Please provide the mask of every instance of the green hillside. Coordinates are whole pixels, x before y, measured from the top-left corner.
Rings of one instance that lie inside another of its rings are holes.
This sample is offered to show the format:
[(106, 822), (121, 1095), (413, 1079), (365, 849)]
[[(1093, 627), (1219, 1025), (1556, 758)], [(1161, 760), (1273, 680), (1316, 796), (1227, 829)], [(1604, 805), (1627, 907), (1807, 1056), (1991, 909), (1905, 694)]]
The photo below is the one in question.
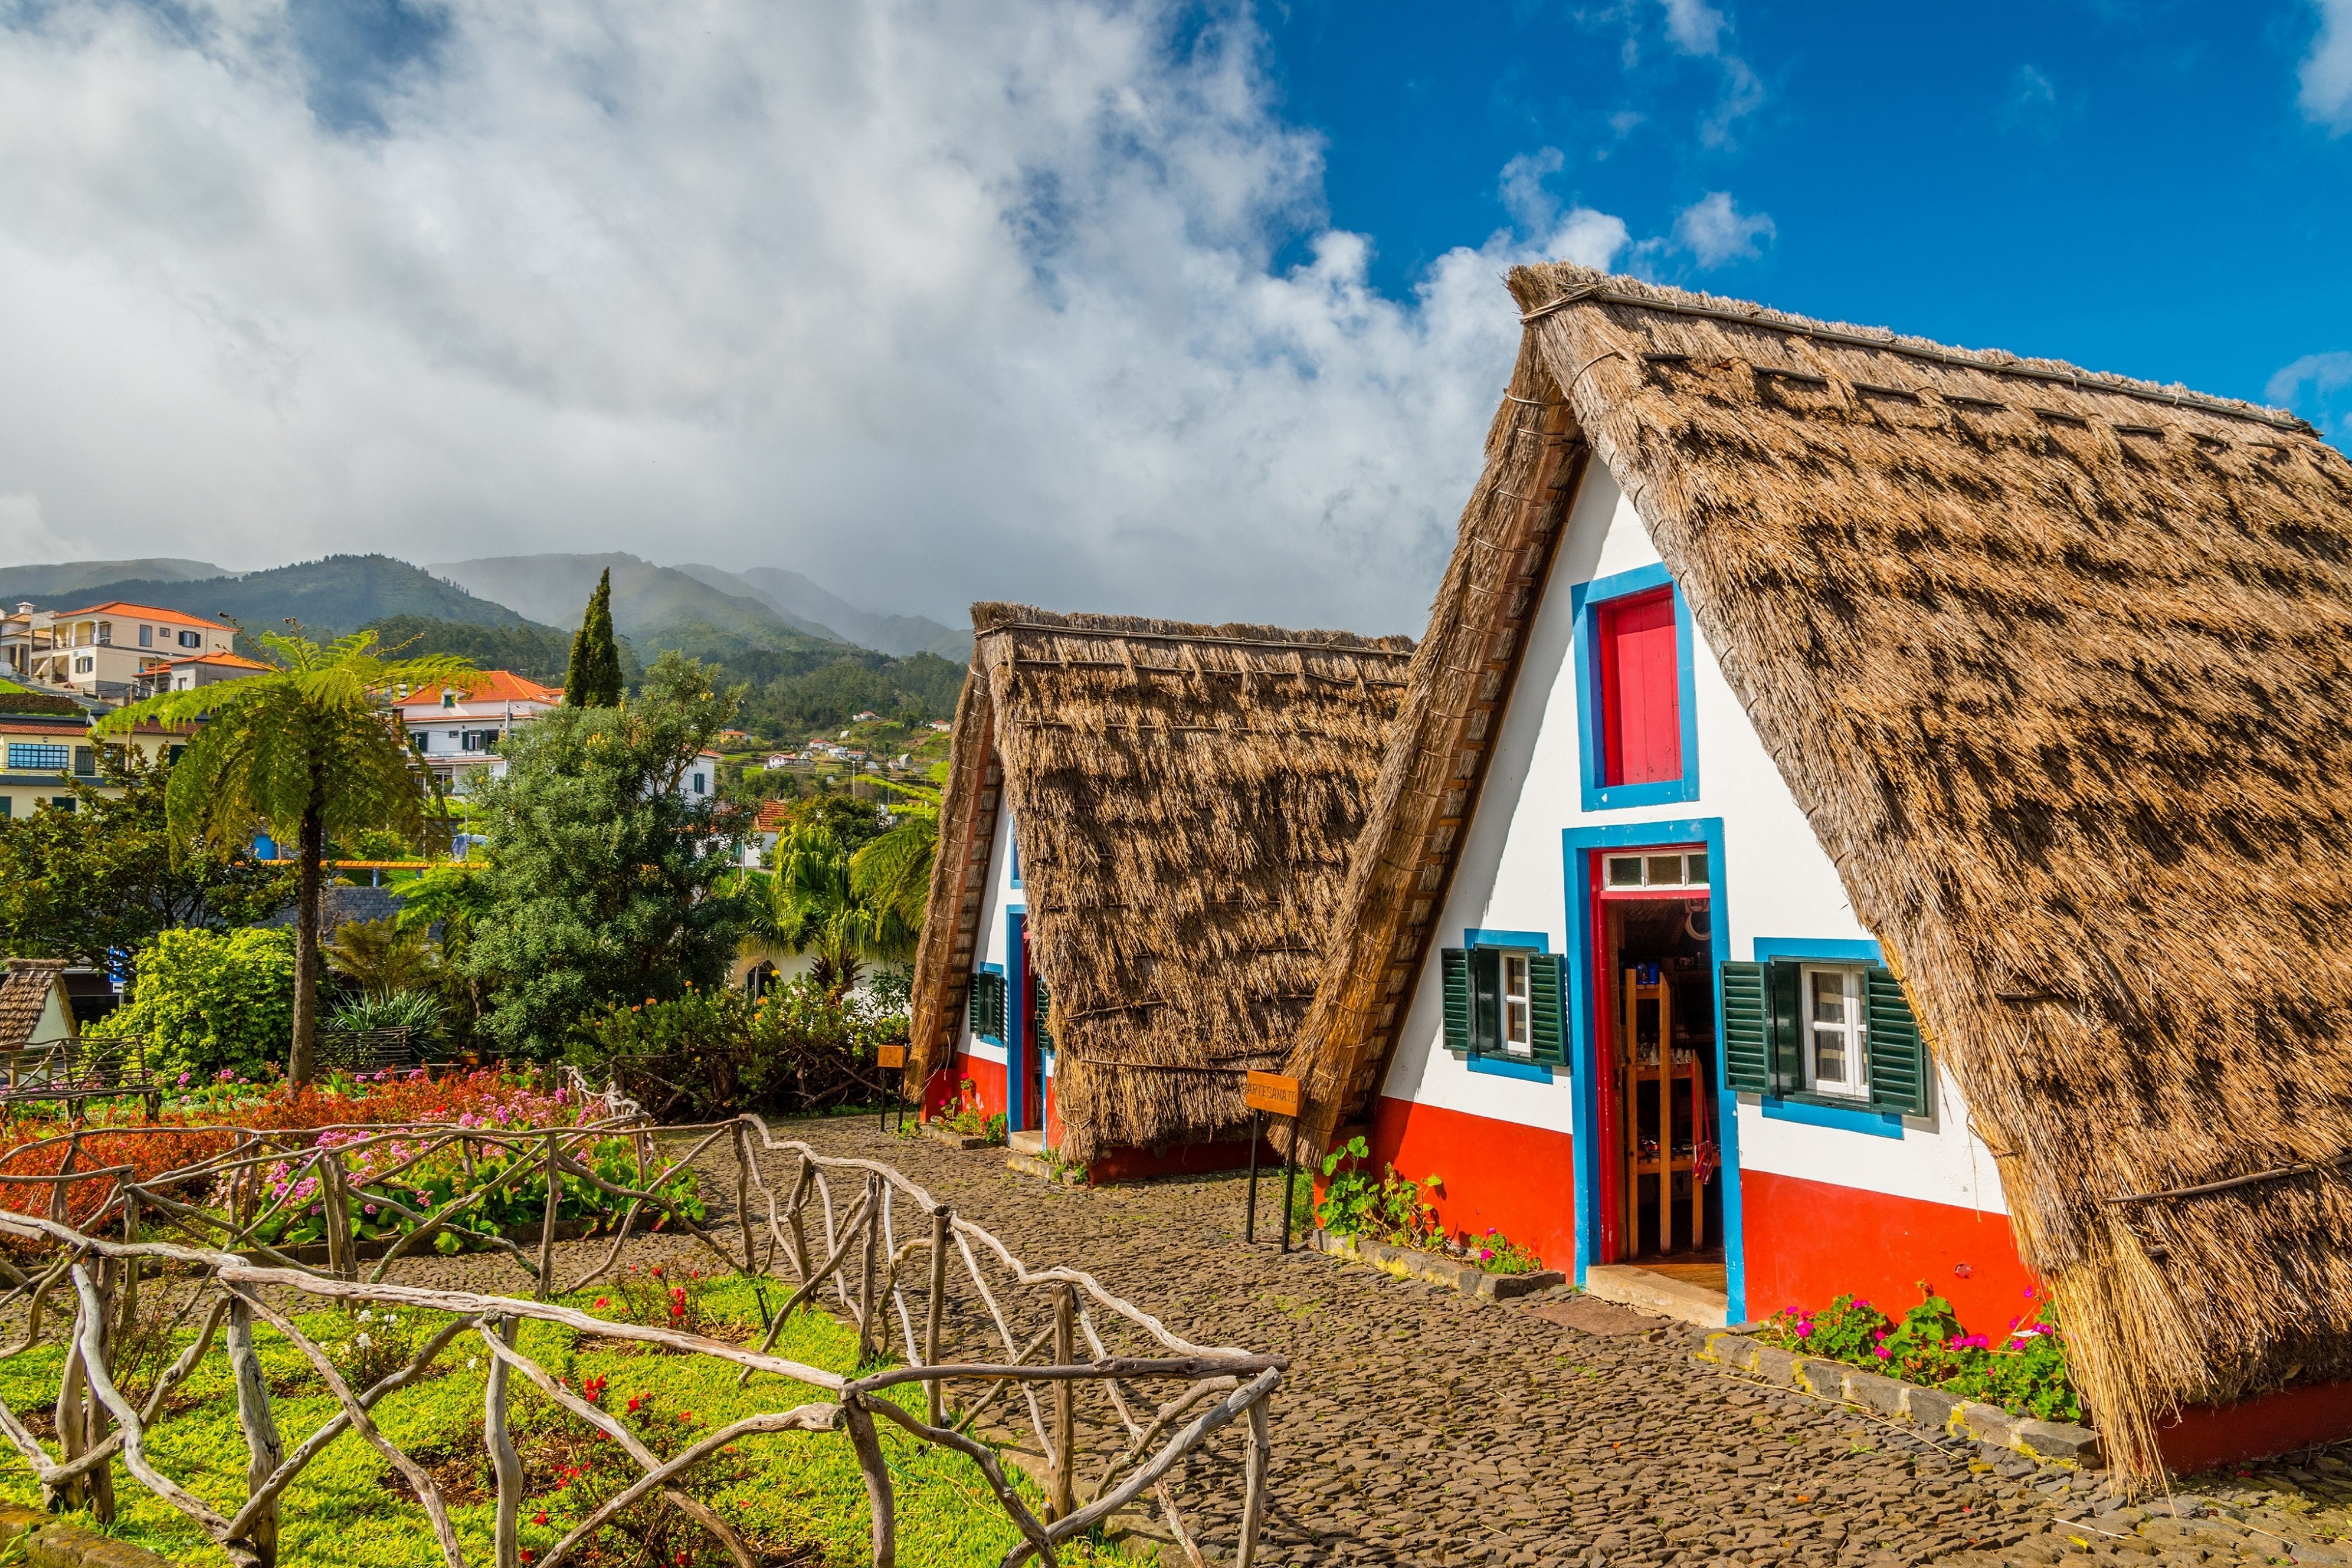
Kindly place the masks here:
[(205, 562), (164, 557), (110, 561), (80, 561), (0, 568), (0, 601), (11, 604), (21, 599), (79, 593), (93, 585), (129, 580), (179, 582), (230, 575), (220, 567)]
[(841, 653), (844, 644), (820, 628), (814, 632), (792, 621), (758, 595), (731, 592), (671, 568), (659, 567), (625, 552), (596, 554), (541, 554), (435, 564), (430, 570), (487, 598), (513, 606), (534, 620), (562, 628), (574, 628), (602, 572), (611, 571), (613, 616), (616, 629), (645, 649), (656, 645), (656, 634), (675, 627), (680, 635), (723, 636), (743, 649)]
[(84, 585), (69, 593), (26, 594), (46, 609), (68, 610), (115, 599), (238, 622), (247, 633), (282, 630), (289, 617), (299, 623), (307, 635), (323, 638), (394, 615), (494, 627), (522, 627), (526, 619), (502, 604), (480, 599), (408, 563), (380, 555), (344, 555), (239, 575), (182, 580), (135, 577)]
[[(531, 622), (509, 627), (484, 626), (399, 614), (371, 622), (363, 629), (377, 631), (383, 649), (402, 658), (449, 653), (471, 660), (480, 669), (506, 669), (541, 684), (561, 686), (566, 678), (572, 634)], [(625, 682), (634, 687), (643, 672), (629, 639), (616, 636)]]

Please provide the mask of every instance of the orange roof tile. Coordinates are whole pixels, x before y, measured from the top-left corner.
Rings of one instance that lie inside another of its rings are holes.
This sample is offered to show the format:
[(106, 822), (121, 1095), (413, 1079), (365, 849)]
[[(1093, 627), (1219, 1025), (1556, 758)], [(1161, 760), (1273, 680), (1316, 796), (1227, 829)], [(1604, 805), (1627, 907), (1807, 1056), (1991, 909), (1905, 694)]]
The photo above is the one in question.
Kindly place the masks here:
[(226, 624), (171, 610), (123, 601), (108, 601), (75, 610), (57, 612), (54, 618), (58, 621), (70, 621), (96, 615), (174, 623), (226, 632), (234, 630)]
[(755, 830), (764, 831), (780, 830), (791, 814), (791, 804), (785, 800), (772, 800), (761, 803), (755, 821)]
[[(562, 689), (542, 685), (507, 670), (482, 671), (465, 685), (457, 688), (461, 701), (480, 702), (526, 701), (553, 705), (561, 703)], [(401, 706), (409, 706), (439, 703), (445, 687), (436, 684), (412, 694)]]
[(278, 666), (226, 652), (215, 652), (164, 661), (165, 665), (170, 667), (198, 664), (239, 668), (259, 672), (271, 672)]

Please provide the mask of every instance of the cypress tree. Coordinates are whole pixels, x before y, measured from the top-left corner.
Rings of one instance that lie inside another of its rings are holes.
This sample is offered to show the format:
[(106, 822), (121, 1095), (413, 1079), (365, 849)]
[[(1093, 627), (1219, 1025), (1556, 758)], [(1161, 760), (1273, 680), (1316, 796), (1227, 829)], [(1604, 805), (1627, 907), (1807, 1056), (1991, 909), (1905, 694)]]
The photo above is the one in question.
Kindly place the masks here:
[(622, 675), (610, 609), (610, 571), (607, 568), (592, 595), (572, 647), (563, 701), (567, 706), (618, 706), (622, 696)]

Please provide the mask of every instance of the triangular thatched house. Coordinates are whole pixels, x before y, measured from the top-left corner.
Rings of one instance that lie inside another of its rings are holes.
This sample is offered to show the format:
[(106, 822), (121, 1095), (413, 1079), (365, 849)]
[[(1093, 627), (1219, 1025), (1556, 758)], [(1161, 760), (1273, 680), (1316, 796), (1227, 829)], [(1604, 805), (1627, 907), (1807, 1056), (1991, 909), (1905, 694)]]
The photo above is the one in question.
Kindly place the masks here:
[(1044, 1136), (1064, 1160), (1110, 1176), (1201, 1167), (1246, 1155), (1242, 1074), (1282, 1061), (1314, 988), (1335, 908), (1403, 687), (1411, 641), (1243, 625), (1210, 626), (981, 603), (973, 609), (975, 652), (955, 720), (936, 866), (915, 981), (910, 1082), (923, 1083), (929, 1108), (959, 1098)]
[(67, 960), (8, 957), (0, 972), (0, 1052), (11, 1052), (76, 1038), (78, 1031), (65, 977)]
[(1818, 322), (1560, 265), (1512, 273), (1526, 332), (1379, 781), (1292, 1070), (1307, 1079), (1313, 1147), (1360, 1128), (1409, 1176), (1439, 1175), (1449, 1224), (1504, 1230), (1597, 1288), (1641, 1289), (1735, 1322), (1854, 1290), (1900, 1312), (1925, 1282), (1990, 1334), (2053, 1301), (2112, 1458), (2143, 1474), (2352, 1431), (2352, 467), (2290, 415), (2068, 367)]

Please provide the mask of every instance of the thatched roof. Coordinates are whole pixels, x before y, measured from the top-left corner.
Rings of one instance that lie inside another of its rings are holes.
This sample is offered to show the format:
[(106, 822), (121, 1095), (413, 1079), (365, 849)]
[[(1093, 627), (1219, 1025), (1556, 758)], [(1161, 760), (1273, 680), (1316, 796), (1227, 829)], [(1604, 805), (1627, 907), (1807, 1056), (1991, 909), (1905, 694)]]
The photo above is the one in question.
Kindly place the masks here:
[[(19, 1050), (33, 1042), (32, 1038), (40, 1022), (52, 992), (62, 985), (62, 977), (68, 966), (66, 960), (9, 957), (0, 974), (0, 1051)], [(69, 1009), (67, 1015), (67, 1028), (73, 1028)]]
[(1476, 742), (1507, 679), (1511, 575), (1549, 549), (1583, 457), (1604, 463), (1632, 499), (1712, 650), (1893, 967), (1998, 1163), (2021, 1254), (2050, 1285), (2114, 1458), (2144, 1475), (2154, 1469), (2151, 1423), (2178, 1404), (2225, 1404), (2288, 1382), (2352, 1377), (2352, 465), (2290, 415), (2063, 366), (1820, 323), (1561, 265), (1511, 274), (1528, 329), (1437, 604), (1342, 908), (1338, 943), (1293, 1060), (1328, 1131), (1376, 1082), (1479, 771)]
[(1034, 967), (1049, 989), (1064, 1158), (1087, 1162), (1104, 1150), (1198, 1140), (1243, 1124), (1242, 1071), (1280, 1063), (1314, 988), (1331, 918), (1403, 685), (1410, 639), (1050, 612), (987, 602), (974, 607), (975, 653), (955, 721), (938, 859), (915, 980), (914, 1080), (941, 1066), (955, 1037), (977, 942), (998, 793), (1014, 818)]

